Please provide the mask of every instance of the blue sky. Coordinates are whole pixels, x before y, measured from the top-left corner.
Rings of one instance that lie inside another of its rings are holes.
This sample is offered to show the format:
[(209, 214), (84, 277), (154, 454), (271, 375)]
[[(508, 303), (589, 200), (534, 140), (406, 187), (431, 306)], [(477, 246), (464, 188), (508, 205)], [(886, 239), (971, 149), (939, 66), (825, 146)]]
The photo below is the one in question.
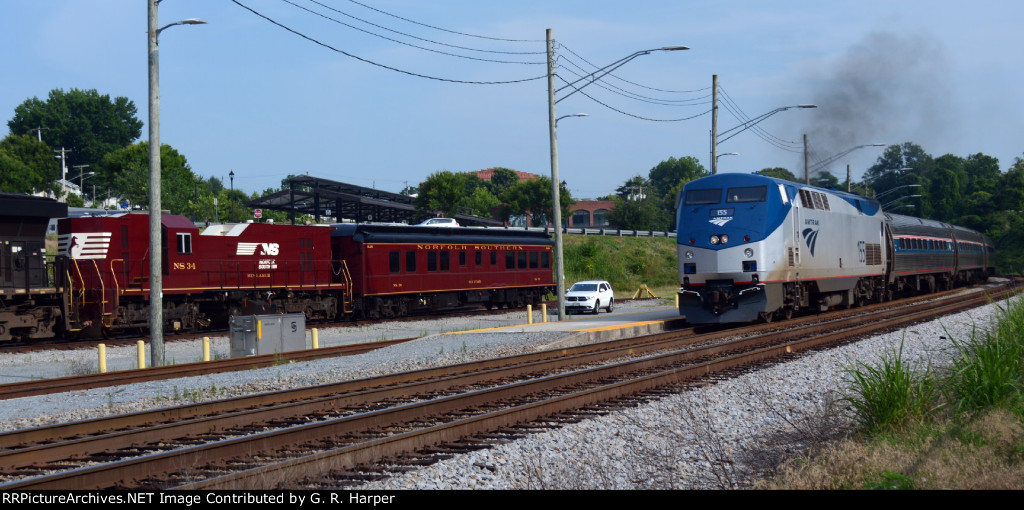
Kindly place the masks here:
[[(998, 158), (1004, 170), (1024, 153), (1024, 105), (1019, 30), (1024, 4), (1016, 0), (967, 2), (899, 0), (761, 1), (518, 1), (504, 2), (377, 0), (237, 0), (279, 23), (350, 55), (412, 73), (460, 81), (511, 81), (544, 76), (545, 29), (551, 28), (559, 47), (559, 76), (572, 80), (573, 65), (601, 67), (640, 50), (686, 44), (691, 50), (645, 54), (617, 69), (610, 83), (631, 94), (633, 99), (593, 85), (582, 90), (604, 105), (578, 93), (557, 104), (558, 116), (586, 112), (588, 117), (562, 119), (558, 133), (560, 175), (577, 199), (607, 195), (633, 175), (643, 175), (667, 157), (695, 156), (709, 168), (710, 89), (714, 73), (734, 106), (751, 118), (785, 105), (815, 103), (819, 109), (783, 111), (758, 124), (772, 144), (750, 129), (720, 145), (720, 167), (722, 172), (747, 172), (780, 165), (798, 173), (803, 165), (798, 144), (807, 133), (815, 161), (860, 144), (916, 142), (932, 155), (984, 153)], [(186, 18), (202, 18), (208, 25), (171, 27), (161, 34), (161, 140), (185, 155), (196, 175), (224, 177), (234, 170), (236, 188), (251, 192), (277, 186), (284, 175), (303, 173), (396, 192), (440, 170), (471, 171), (498, 166), (549, 175), (546, 79), (499, 85), (464, 84), (416, 77), (369, 64), (290, 33), (228, 0), (164, 0), (160, 5), (160, 26)], [(147, 122), (146, 2), (139, 0), (3, 0), (0, 4), (0, 35), (5, 69), (0, 80), (0, 137), (16, 106), (32, 96), (45, 99), (51, 89), (88, 89), (132, 99)], [(856, 180), (882, 151), (865, 147), (836, 162), (831, 171), (839, 175), (849, 162)], [(344, 26), (342, 22), (404, 42), (476, 58), (530, 63), (501, 63), (453, 57), (408, 46)], [(719, 131), (742, 123), (724, 104), (719, 112)], [(297, 5), (331, 17), (333, 21), (301, 9)]]

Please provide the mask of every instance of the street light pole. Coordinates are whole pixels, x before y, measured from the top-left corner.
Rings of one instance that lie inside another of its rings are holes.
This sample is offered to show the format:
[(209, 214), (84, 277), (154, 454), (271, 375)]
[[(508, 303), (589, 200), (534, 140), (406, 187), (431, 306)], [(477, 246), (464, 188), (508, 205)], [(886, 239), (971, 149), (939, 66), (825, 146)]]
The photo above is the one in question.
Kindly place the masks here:
[[(566, 85), (557, 90), (554, 87), (554, 44), (551, 29), (546, 29), (547, 53), (547, 67), (550, 159), (551, 169), (553, 218), (555, 233), (555, 260), (558, 321), (565, 320), (565, 284), (560, 200), (560, 182), (558, 170), (558, 160), (556, 126), (559, 119), (556, 115), (555, 104), (615, 70), (636, 57), (656, 51), (668, 51), (689, 50), (687, 46), (675, 46), (639, 51), (605, 66)], [(554, 94), (566, 88), (574, 89), (556, 101)], [(578, 86), (583, 80), (590, 80)], [(569, 116), (582, 116), (581, 113)]]
[(234, 222), (235, 220), (234, 198), (233, 191), (233, 179), (235, 174), (234, 174), (233, 170), (229, 172), (231, 194), (229, 198), (231, 203), (231, 217), (228, 222)]
[(162, 298), (162, 237), (161, 170), (159, 124), (159, 69), (158, 40), (160, 32), (171, 26), (186, 24), (203, 24), (207, 22), (197, 19), (189, 19), (176, 22), (159, 28), (157, 6), (160, 0), (148, 0), (148, 50), (149, 116), (149, 192), (150, 212), (149, 216), (150, 300), (151, 366), (163, 366), (164, 360)]

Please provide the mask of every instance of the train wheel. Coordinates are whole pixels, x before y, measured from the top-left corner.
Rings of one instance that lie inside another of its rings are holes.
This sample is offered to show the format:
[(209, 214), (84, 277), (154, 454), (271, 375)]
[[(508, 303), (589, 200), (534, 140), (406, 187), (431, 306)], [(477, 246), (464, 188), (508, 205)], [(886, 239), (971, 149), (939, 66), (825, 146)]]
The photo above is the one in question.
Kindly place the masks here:
[(766, 323), (771, 323), (774, 316), (774, 312), (759, 312), (758, 315), (761, 322)]
[(791, 319), (793, 315), (793, 309), (786, 307), (777, 311), (777, 314), (780, 319), (787, 320)]

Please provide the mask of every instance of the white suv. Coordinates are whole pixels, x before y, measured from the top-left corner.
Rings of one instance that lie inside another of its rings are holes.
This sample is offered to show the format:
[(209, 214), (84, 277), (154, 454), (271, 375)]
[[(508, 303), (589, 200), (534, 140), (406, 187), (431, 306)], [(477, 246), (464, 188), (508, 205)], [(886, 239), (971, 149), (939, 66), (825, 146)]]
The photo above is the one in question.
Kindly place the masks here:
[(610, 284), (606, 281), (582, 281), (574, 284), (566, 293), (566, 304), (565, 308), (567, 312), (579, 311), (584, 312), (588, 311), (594, 314), (599, 313), (599, 309), (603, 307), (610, 313), (613, 311), (614, 303), (614, 294)]
[(416, 225), (419, 226), (446, 227), (460, 227), (460, 225), (454, 218), (442, 217), (436, 217), (434, 218), (430, 218)]

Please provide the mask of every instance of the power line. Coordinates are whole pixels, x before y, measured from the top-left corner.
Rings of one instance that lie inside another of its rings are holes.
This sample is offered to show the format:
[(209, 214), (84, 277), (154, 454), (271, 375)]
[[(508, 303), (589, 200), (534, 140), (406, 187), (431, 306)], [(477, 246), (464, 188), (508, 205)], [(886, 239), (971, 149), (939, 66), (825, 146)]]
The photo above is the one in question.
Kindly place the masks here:
[[(756, 124), (748, 127), (757, 136), (771, 145), (783, 150), (796, 153), (802, 152), (802, 143), (783, 139), (772, 134)], [(743, 112), (742, 108), (729, 96), (721, 86), (718, 87), (722, 95), (722, 99), (721, 104), (742, 123), (746, 123), (751, 121), (750, 117)]]
[[(302, 6), (298, 5), (290, 0), (281, 0), (286, 3), (320, 17), (361, 32), (393, 42), (423, 50), (461, 58), (499, 63), (546, 65), (544, 61), (529, 62), (515, 61), (503, 61), (486, 59), (456, 54), (419, 46), (395, 39), (360, 28)], [(496, 54), (517, 55), (544, 55), (544, 51), (526, 52), (517, 52), (479, 49), (449, 44), (420, 37), (388, 28), (354, 16), (314, 0), (309, 0), (311, 3), (366, 24), (380, 29), (414, 39), (438, 45), (462, 50)]]
[(442, 28), (419, 22), (409, 19), (378, 9), (353, 0), (348, 0), (357, 5), (394, 18), (414, 24), (440, 31), (468, 37), (507, 42), (518, 42), (547, 43), (542, 39), (528, 40), (499, 38), (495, 37), (470, 34)]
[(524, 82), (538, 80), (546, 78), (546, 75), (515, 80), (499, 81), (474, 81), (445, 78), (421, 74), (401, 69), (383, 64), (361, 57), (352, 54), (325, 43), (291, 28), (243, 4), (238, 0), (232, 0), (232, 2), (275, 25), (302, 38), (333, 51), (368, 64), (415, 77), (453, 83), (488, 85), (521, 83)]
[[(611, 110), (624, 115), (642, 120), (656, 122), (679, 122), (693, 119), (710, 113), (710, 109), (704, 112), (689, 117), (672, 119), (659, 119), (646, 117), (630, 113), (611, 106), (599, 100), (577, 88), (573, 87), (577, 92), (597, 103)], [(568, 83), (570, 83), (564, 79), (556, 74), (559, 78)]]
[[(657, 98), (641, 95), (607, 83), (602, 78), (598, 78), (592, 83), (610, 92), (639, 101), (654, 104), (666, 106), (695, 106), (710, 103), (708, 95), (703, 96), (691, 99), (671, 99)], [(590, 74), (580, 66), (568, 58), (560, 57), (558, 61), (563, 61), (571, 64), (582, 73)], [(579, 78), (583, 78), (587, 74), (581, 74), (564, 66), (558, 66), (563, 69)]]

